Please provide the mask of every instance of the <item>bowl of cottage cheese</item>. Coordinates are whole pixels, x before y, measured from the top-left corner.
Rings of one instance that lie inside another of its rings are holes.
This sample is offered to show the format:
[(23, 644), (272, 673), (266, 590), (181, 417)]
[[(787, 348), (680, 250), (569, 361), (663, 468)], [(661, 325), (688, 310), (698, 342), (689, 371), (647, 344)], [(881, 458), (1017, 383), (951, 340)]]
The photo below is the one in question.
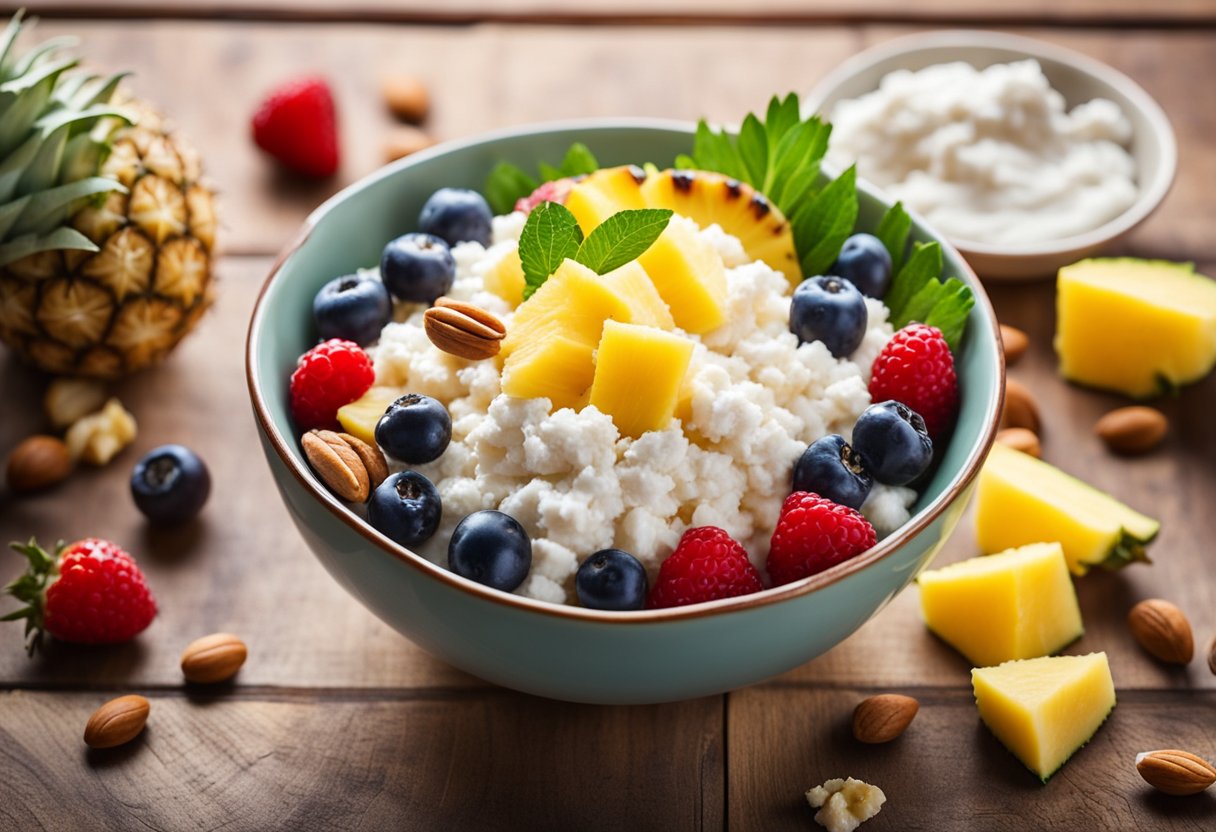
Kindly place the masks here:
[(1172, 127), (1158, 104), (1134, 81), (1110, 67), (1078, 53), (1028, 38), (985, 31), (947, 31), (897, 38), (859, 54), (825, 77), (809, 95), (805, 106), (830, 118), (834, 125), (829, 161), (842, 168), (856, 163), (859, 175), (908, 207), (955, 244), (984, 279), (1032, 279), (1050, 276), (1061, 266), (1093, 254), (1126, 235), (1149, 216), (1167, 194), (1175, 174), (1177, 152)]
[[(877, 612), (927, 564), (958, 521), (997, 425), (1004, 369), (992, 311), (973, 273), (949, 243), (942, 247), (946, 270), (972, 287), (976, 298), (954, 356), (959, 395), (957, 418), (931, 469), (909, 487), (876, 484), (859, 511), (877, 533), (877, 542), (857, 556), (802, 580), (766, 583), (749, 594), (685, 606), (616, 612), (576, 605), (570, 591), (579, 558), (608, 546), (632, 550), (653, 578), (689, 528), (712, 527), (730, 536), (760, 568), (790, 484), (790, 469), (811, 440), (848, 431), (870, 404), (870, 367), (894, 334), (884, 302), (866, 298), (867, 325), (848, 356), (833, 356), (821, 342), (801, 343), (790, 331), (791, 285), (781, 270), (748, 256), (738, 238), (674, 216), (675, 230), (722, 261), (725, 298), (724, 322), (694, 333), (675, 328), (691, 346), (677, 417), (665, 427), (630, 433), (601, 406), (556, 406), (548, 398), (510, 395), (509, 367), (498, 361), (467, 361), (437, 349), (425, 332), (426, 305), (401, 304), (367, 349), (378, 388), (430, 397), (450, 414), (451, 438), (439, 459), (405, 467), (433, 483), (444, 510), (436, 530), (418, 546), (404, 547), (324, 486), (303, 452), (285, 380), (316, 341), (308, 322), (314, 297), (332, 276), (367, 269), (431, 194), (441, 187), (478, 188), (494, 165), (504, 160), (527, 167), (559, 156), (574, 140), (588, 145), (605, 167), (647, 161), (669, 165), (691, 145), (692, 125), (638, 120), (547, 125), (513, 130), (436, 148), (396, 163), (342, 192), (317, 210), (271, 272), (254, 311), (247, 348), (248, 383), (262, 446), (285, 504), (313, 553), (334, 578), (371, 611), (428, 651), (463, 670), (514, 689), (565, 700), (607, 703), (664, 702), (724, 691), (781, 673), (831, 648)], [(514, 517), (531, 538), (531, 568), (523, 582), (507, 593), (461, 576), (447, 559), (460, 520), (489, 510)], [(455, 277), (445, 297), (497, 315), (511, 332), (523, 310), (494, 291), (492, 273), (518, 246), (525, 219), (519, 211), (495, 216), (488, 239), (454, 245)], [(862, 184), (857, 228), (874, 230), (891, 203)], [(914, 217), (911, 242), (941, 241)]]

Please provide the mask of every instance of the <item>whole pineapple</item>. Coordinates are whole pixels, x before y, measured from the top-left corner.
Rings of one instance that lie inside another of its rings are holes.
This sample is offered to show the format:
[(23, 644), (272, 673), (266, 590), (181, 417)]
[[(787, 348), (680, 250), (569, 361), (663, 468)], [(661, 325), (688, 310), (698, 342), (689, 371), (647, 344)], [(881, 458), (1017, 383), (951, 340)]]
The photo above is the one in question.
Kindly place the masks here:
[(212, 254), (216, 224), (212, 192), (200, 183), (200, 161), (194, 150), (166, 129), (160, 119), (143, 102), (117, 100), (122, 74), (104, 78), (73, 71), (77, 61), (57, 56), (70, 39), (53, 39), (22, 54), (14, 54), (14, 43), (24, 24), (18, 12), (0, 38), (0, 339), (35, 366), (55, 374), (114, 378), (149, 365), (166, 355), (195, 324), (211, 301)]

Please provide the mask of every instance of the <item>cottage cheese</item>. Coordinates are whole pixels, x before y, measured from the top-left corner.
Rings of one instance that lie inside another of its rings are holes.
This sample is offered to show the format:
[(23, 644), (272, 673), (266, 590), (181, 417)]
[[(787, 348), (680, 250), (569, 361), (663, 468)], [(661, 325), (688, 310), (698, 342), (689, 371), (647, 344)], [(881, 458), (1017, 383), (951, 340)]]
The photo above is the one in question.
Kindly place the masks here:
[[(690, 376), (693, 393), (691, 422), (631, 438), (621, 436), (610, 417), (594, 408), (551, 410), (547, 399), (519, 399), (500, 394), (500, 374), (494, 362), (468, 362), (435, 349), (422, 329), (422, 306), (403, 306), (372, 349), (377, 384), (429, 395), (445, 403), (453, 420), (452, 442), (439, 461), (415, 468), (434, 482), (443, 500), (443, 519), (437, 534), (417, 551), (446, 567), (448, 541), (458, 521), (475, 510), (500, 509), (523, 523), (533, 541), (533, 569), (517, 593), (558, 604), (573, 599), (572, 582), (580, 560), (596, 550), (615, 546), (635, 554), (653, 576), (688, 527), (718, 525), (740, 541), (761, 569), (794, 463), (810, 441), (829, 433), (849, 434), (854, 420), (870, 403), (867, 387), (871, 364), (893, 333), (883, 304), (868, 299), (869, 329), (851, 360), (835, 360), (820, 342), (800, 345), (788, 330), (789, 288), (786, 278), (763, 263), (749, 261), (738, 241), (715, 226), (699, 232), (716, 246), (727, 267), (729, 323), (695, 340)], [(453, 249), (458, 274), (449, 296), (475, 303), (500, 316), (509, 328), (512, 312), (507, 302), (484, 290), (483, 274), (516, 244), (525, 217), (517, 213), (495, 219), (493, 246), (463, 243)], [(876, 486), (863, 510), (882, 535), (905, 523), (916, 494), (909, 489)]]
[(903, 70), (886, 75), (875, 92), (837, 104), (832, 115), (833, 128), (829, 160), (842, 166), (856, 162), (860, 175), (883, 188), (949, 236), (979, 242), (1010, 244), (1042, 242), (1090, 231), (1124, 213), (1137, 197), (1135, 162), (1125, 149), (1131, 138), (1131, 125), (1114, 102), (1098, 98), (1067, 111), (1063, 97), (1051, 87), (1036, 60), (1029, 60), (977, 69), (965, 63), (938, 64), (915, 72)]

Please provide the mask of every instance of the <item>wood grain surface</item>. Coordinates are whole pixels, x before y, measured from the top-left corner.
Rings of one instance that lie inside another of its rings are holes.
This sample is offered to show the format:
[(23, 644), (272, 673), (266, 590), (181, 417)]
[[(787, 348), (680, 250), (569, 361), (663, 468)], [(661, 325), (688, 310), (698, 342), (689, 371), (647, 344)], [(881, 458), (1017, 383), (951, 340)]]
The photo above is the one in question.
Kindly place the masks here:
[[(1053, 372), (1053, 286), (991, 287), (999, 318), (1031, 333), (1032, 349), (1010, 374), (1031, 387), (1044, 412), (1044, 456), (1165, 521), (1152, 565), (1078, 581), (1087, 632), (1071, 651), (1107, 650), (1121, 698), (1111, 723), (1048, 786), (1040, 786), (979, 724), (968, 692), (968, 663), (922, 628), (913, 589), (828, 655), (767, 683), (721, 697), (653, 708), (596, 708), (552, 703), (502, 691), (444, 665), (388, 629), (331, 581), (300, 541), (261, 462), (245, 392), (241, 355), (249, 310), (274, 253), (320, 199), (377, 167), (389, 119), (377, 96), (379, 76), (394, 69), (422, 74), (437, 100), (428, 128), (444, 139), (541, 119), (628, 114), (731, 120), (779, 90), (803, 89), (865, 45), (918, 29), (886, 25), (695, 27), (522, 25), (500, 20), (476, 25), (444, 26), (136, 20), (45, 20), (45, 34), (78, 33), (98, 67), (135, 69), (137, 90), (163, 105), (200, 147), (224, 199), (219, 304), (167, 364), (115, 388), (140, 421), (140, 439), (109, 467), (80, 472), (54, 492), (17, 501), (0, 487), (0, 540), (103, 535), (124, 544), (139, 557), (162, 610), (149, 631), (129, 645), (98, 650), (55, 645), (33, 662), (21, 652), (19, 626), (0, 627), (0, 830), (51, 829), (813, 829), (803, 790), (832, 776), (870, 777), (887, 792), (888, 805), (864, 830), (1216, 829), (1216, 799), (1171, 800), (1147, 792), (1131, 766), (1135, 752), (1173, 745), (1216, 758), (1216, 679), (1198, 658), (1188, 669), (1168, 671), (1145, 656), (1126, 634), (1125, 611), (1141, 597), (1167, 596), (1190, 614), (1201, 647), (1216, 633), (1216, 587), (1210, 577), (1216, 526), (1216, 377), (1157, 404), (1172, 420), (1165, 446), (1138, 461), (1111, 457), (1090, 432), (1097, 417), (1123, 400), (1064, 384)], [(1182, 175), (1159, 212), (1119, 248), (1127, 254), (1194, 260), (1216, 275), (1210, 182), (1216, 181), (1216, 108), (1202, 105), (1202, 80), (1216, 72), (1216, 40), (1202, 22), (1212, 3), (1170, 0), (1145, 11), (1198, 21), (1195, 28), (1035, 28), (1018, 30), (1092, 54), (1130, 73), (1162, 102), (1178, 133)], [(247, 137), (248, 116), (265, 89), (305, 71), (324, 71), (336, 85), (346, 160), (335, 180), (310, 187), (280, 175), (259, 156)], [(154, 532), (141, 521), (126, 491), (130, 467), (141, 452), (169, 440), (191, 445), (209, 462), (216, 486), (199, 522), (176, 532)], [(233, 685), (207, 692), (182, 687), (177, 657), (191, 639), (222, 628), (246, 638), (251, 657)], [(139, 691), (154, 701), (146, 738), (110, 754), (87, 753), (79, 738), (90, 711), (112, 694)], [(853, 743), (845, 726), (856, 700), (876, 691), (909, 692), (923, 707), (908, 735), (889, 747), (866, 748)], [(41, 424), (42, 379), (0, 354), (0, 457)], [(1026, 20), (1092, 19), (1100, 6), (1131, 15), (1133, 4), (1017, 2), (1002, 12)], [(189, 3), (74, 6), (67, 0), (41, 9), (115, 13), (197, 14)], [(975, 554), (968, 519), (937, 561), (941, 564)], [(302, 0), (263, 5), (299, 16), (348, 14)], [(855, 5), (854, 19), (885, 18), (892, 4), (869, 0)], [(553, 5), (506, 3), (499, 15), (550, 14)], [(446, 8), (486, 19), (485, 2), (459, 0)], [(650, 13), (691, 14), (685, 4), (647, 4)], [(938, 0), (921, 7), (949, 19), (960, 7)], [(17, 558), (0, 555), (0, 582), (17, 573)], [(703, 15), (741, 13), (709, 0)], [(234, 15), (247, 12), (220, 1), (206, 8)], [(792, 9), (794, 4), (772, 0), (757, 9)], [(364, 0), (349, 7), (353, 17), (377, 3)]]

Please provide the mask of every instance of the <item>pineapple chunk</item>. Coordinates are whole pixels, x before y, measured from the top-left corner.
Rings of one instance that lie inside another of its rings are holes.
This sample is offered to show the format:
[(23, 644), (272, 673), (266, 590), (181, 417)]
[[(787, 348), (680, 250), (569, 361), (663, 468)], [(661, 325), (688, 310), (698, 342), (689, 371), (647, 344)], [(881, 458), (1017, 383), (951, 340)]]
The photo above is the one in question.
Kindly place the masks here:
[(977, 496), (976, 530), (980, 551), (993, 552), (1045, 540), (1060, 542), (1070, 569), (1074, 574), (1083, 575), (1094, 565), (1116, 568), (1137, 560), (1148, 560), (1143, 549), (1158, 534), (1159, 522), (1133, 510), (1106, 494), (1040, 460), (999, 443), (994, 445), (980, 475)]
[(1083, 627), (1079, 607), (1062, 548), (1058, 543), (1038, 543), (994, 555), (975, 558), (920, 574), (918, 581), (923, 616), (929, 628), (976, 665), (989, 666), (1015, 659), (1027, 659), (1053, 654), (1082, 635)]
[(593, 357), (594, 347), (584, 341), (567, 337), (554, 330), (538, 341), (520, 347), (505, 360), (502, 377), (502, 391), (507, 395), (519, 398), (548, 398), (553, 409), (568, 408), (580, 409), (586, 402), (585, 392), (591, 386), (595, 370)]
[(403, 394), (395, 388), (383, 387), (371, 387), (362, 397), (338, 409), (337, 418), (344, 431), (370, 445), (375, 446), (375, 429), (378, 422), (390, 404)]
[(570, 259), (564, 261), (528, 300), (519, 306), (509, 330), (502, 344), (501, 352), (506, 358), (523, 345), (536, 344), (551, 331), (557, 331), (592, 348), (597, 344), (602, 333), (604, 321), (609, 319), (632, 322), (638, 312), (602, 278), (586, 267)]
[(648, 431), (665, 429), (672, 420), (680, 391), (695, 345), (686, 338), (649, 327), (608, 321), (604, 325), (603, 337), (599, 345), (589, 403), (610, 416), (622, 434), (637, 437)]
[(623, 210), (641, 209), (645, 207), (640, 187), (647, 174), (635, 165), (601, 169), (589, 175), (574, 186), (566, 197), (565, 206), (574, 214), (584, 235), (588, 235), (599, 225), (611, 216)]
[(635, 260), (603, 276), (603, 280), (620, 295), (628, 299), (635, 312), (632, 322), (671, 331), (675, 325), (671, 312), (642, 266)]
[(670, 309), (676, 325), (688, 332), (697, 334), (706, 333), (722, 325), (727, 319), (727, 287), (723, 261), (711, 243), (701, 238), (693, 224), (673, 219), (658, 239), (638, 260)]
[(525, 279), (518, 248), (513, 248), (502, 255), (483, 275), (483, 282), (486, 290), (500, 297), (515, 307), (522, 304)]
[(998, 666), (972, 669), (973, 688), (980, 716), (1000, 741), (1045, 783), (1081, 746), (1091, 739), (1116, 705), (1116, 696), (1106, 654), (1101, 652), (1082, 656), (1058, 656), (1007, 662)]

